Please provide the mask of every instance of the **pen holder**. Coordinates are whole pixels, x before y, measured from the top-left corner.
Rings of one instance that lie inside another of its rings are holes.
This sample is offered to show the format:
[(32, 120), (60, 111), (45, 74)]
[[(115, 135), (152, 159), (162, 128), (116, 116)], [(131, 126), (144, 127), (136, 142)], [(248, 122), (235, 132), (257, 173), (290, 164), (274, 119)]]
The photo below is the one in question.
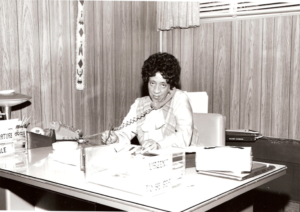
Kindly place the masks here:
[(56, 139), (55, 130), (51, 129), (50, 132), (50, 136), (48, 136), (37, 134), (32, 132), (28, 132), (27, 149), (32, 149), (36, 148), (52, 146), (52, 143), (56, 142)]

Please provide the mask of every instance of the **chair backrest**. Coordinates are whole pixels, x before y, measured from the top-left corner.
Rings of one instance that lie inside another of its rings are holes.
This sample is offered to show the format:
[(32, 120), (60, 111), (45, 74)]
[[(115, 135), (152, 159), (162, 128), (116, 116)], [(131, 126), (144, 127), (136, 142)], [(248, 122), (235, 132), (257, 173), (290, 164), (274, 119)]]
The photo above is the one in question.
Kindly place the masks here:
[(223, 115), (214, 113), (195, 113), (193, 114), (194, 118), (194, 124), (196, 127), (198, 131), (201, 144), (201, 146), (225, 146), (225, 118)]
[(208, 111), (208, 97), (207, 92), (186, 92), (187, 95), (189, 99), (192, 109), (194, 113), (207, 113)]

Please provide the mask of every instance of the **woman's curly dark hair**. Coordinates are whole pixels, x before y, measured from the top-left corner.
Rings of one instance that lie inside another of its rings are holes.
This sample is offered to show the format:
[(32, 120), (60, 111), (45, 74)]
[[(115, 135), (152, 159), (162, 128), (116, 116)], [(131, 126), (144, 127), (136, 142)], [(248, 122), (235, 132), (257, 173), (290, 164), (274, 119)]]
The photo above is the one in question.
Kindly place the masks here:
[(152, 54), (144, 63), (142, 69), (142, 78), (145, 83), (148, 83), (149, 79), (149, 77), (151, 77), (155, 76), (157, 72), (160, 72), (161, 74), (168, 84), (170, 84), (170, 88), (177, 87), (178, 89), (179, 84), (181, 68), (178, 60), (172, 55), (166, 52), (162, 53), (158, 53)]

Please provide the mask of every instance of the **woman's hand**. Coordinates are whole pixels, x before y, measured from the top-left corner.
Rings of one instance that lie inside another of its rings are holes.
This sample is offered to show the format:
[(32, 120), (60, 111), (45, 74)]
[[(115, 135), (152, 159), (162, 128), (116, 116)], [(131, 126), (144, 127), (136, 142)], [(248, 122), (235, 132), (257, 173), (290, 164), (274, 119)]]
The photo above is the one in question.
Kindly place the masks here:
[(116, 143), (120, 140), (119, 139), (117, 135), (114, 131), (111, 130), (111, 131), (108, 130), (106, 131), (105, 132), (101, 134), (101, 140), (102, 144), (106, 144), (104, 145)]
[(150, 139), (148, 140), (147, 140), (143, 143), (141, 153), (142, 154), (150, 150), (157, 150), (161, 148), (159, 144), (155, 141), (151, 139)]

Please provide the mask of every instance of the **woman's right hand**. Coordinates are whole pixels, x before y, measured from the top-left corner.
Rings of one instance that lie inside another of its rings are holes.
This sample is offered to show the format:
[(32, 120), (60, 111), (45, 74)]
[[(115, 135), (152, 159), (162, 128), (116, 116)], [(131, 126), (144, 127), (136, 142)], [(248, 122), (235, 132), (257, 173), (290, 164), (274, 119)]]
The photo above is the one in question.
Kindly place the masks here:
[(108, 130), (106, 131), (105, 132), (101, 134), (101, 140), (102, 144), (106, 144), (104, 145), (116, 143), (120, 140), (119, 139), (117, 135), (114, 131), (111, 130), (111, 131)]

